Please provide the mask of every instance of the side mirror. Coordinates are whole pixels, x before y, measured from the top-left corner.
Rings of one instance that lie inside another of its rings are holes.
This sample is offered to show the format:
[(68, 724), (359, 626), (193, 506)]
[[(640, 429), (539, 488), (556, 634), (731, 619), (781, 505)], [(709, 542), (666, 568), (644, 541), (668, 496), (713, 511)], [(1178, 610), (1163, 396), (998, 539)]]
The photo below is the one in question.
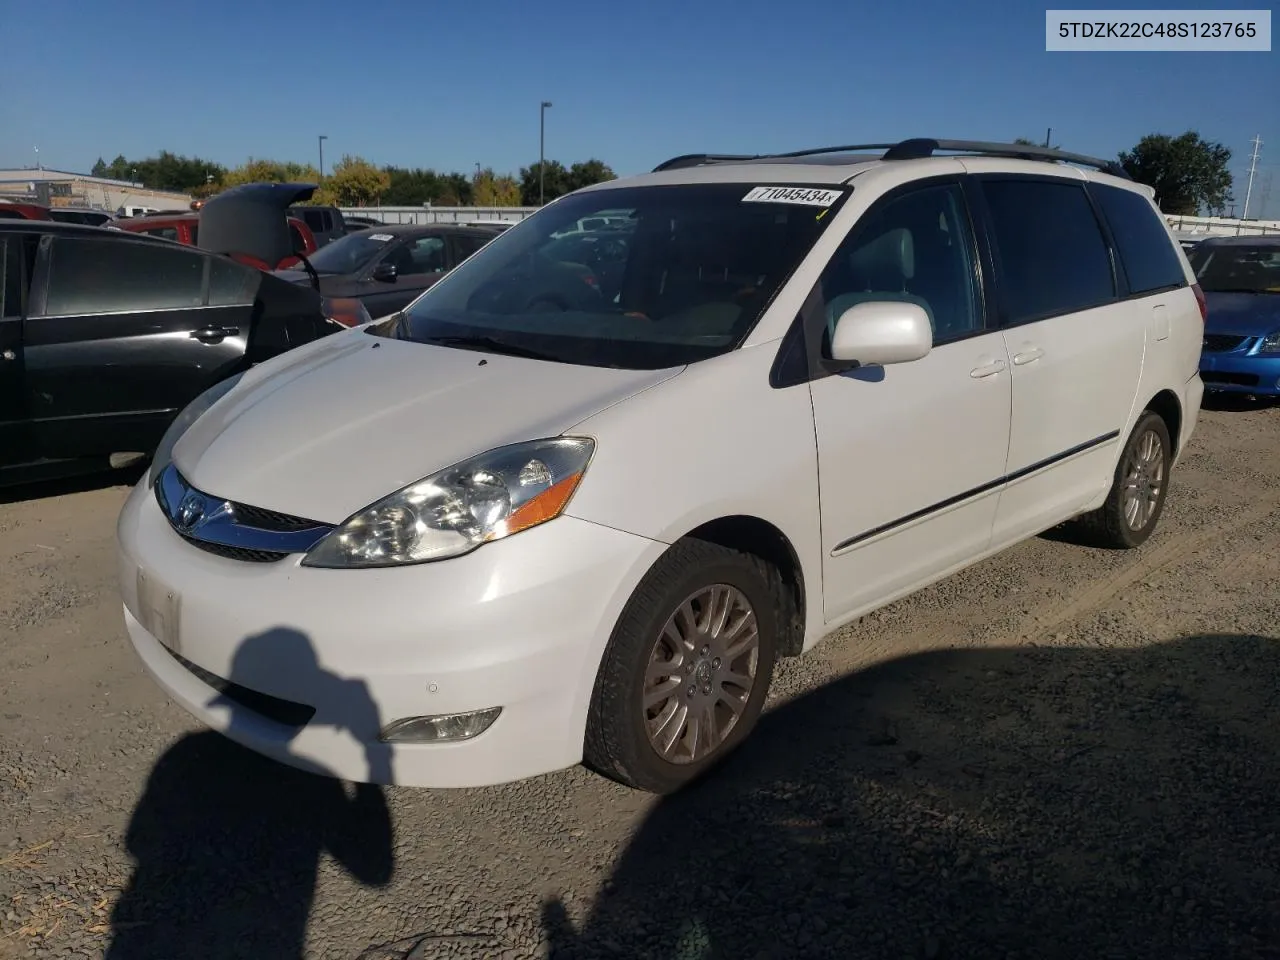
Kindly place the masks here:
[(844, 370), (857, 366), (884, 365), (916, 361), (928, 355), (932, 346), (932, 327), (925, 310), (917, 304), (900, 301), (868, 301), (856, 304), (842, 313), (837, 320), (831, 340), (832, 360), (823, 364), (831, 370)]
[(396, 282), (398, 275), (396, 264), (384, 261), (376, 265), (372, 273), (372, 280), (383, 282)]

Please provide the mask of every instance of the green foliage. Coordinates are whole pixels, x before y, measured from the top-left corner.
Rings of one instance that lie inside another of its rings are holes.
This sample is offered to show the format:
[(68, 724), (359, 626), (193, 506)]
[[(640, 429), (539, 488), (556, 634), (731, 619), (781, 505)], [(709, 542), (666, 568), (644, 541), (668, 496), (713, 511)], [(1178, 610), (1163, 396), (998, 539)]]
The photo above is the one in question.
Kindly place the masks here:
[(1119, 160), (1126, 172), (1136, 181), (1154, 187), (1158, 205), (1164, 214), (1195, 215), (1202, 210), (1220, 214), (1225, 208), (1232, 186), (1232, 177), (1227, 167), (1232, 151), (1219, 143), (1206, 141), (1193, 130), (1176, 137), (1160, 134), (1146, 135), (1132, 150), (1120, 153)]
[[(589, 185), (615, 179), (617, 175), (602, 161), (593, 158), (583, 162), (575, 163), (567, 169), (558, 161), (547, 161), (545, 172), (545, 201), (549, 202), (560, 196)], [(524, 206), (536, 206), (539, 201), (539, 163), (520, 170), (520, 189)]]
[[(315, 165), (250, 157), (244, 164), (230, 169), (197, 157), (188, 158), (163, 151), (156, 157), (134, 162), (119, 154), (109, 163), (100, 156), (91, 171), (96, 176), (139, 181), (148, 187), (180, 191), (203, 199), (229, 187), (252, 182), (300, 182), (320, 185), (310, 203), (346, 206), (378, 205), (393, 206), (499, 206), (537, 205), (539, 197), (538, 164), (520, 170), (518, 176), (500, 175), (491, 169), (479, 171), (473, 178), (457, 172), (442, 172), (427, 168), (378, 167), (359, 157), (344, 157), (322, 181)], [(594, 158), (565, 167), (559, 160), (546, 162), (545, 197), (547, 201), (589, 185), (614, 179), (617, 175), (602, 161)]]
[(179, 156), (167, 151), (161, 151), (158, 156), (132, 161), (119, 154), (109, 165), (100, 156), (91, 171), (92, 175), (122, 180), (140, 182), (148, 188), (190, 193), (197, 188), (206, 185), (211, 177), (214, 183), (220, 183), (227, 170), (222, 165), (196, 157)]

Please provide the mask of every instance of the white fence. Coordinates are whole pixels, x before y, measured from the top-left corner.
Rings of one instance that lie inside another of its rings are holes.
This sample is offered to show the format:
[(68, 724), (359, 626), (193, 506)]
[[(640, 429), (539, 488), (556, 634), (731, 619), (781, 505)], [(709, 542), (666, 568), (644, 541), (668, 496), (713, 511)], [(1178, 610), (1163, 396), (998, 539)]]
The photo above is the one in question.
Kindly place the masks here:
[(387, 224), (417, 224), (456, 223), (481, 220), (495, 220), (517, 222), (537, 211), (538, 207), (382, 207), (340, 208), (345, 216), (371, 217)]
[(1263, 235), (1280, 236), (1280, 221), (1246, 220), (1213, 217), (1165, 216), (1171, 229), (1178, 235), (1197, 236), (1256, 236)]

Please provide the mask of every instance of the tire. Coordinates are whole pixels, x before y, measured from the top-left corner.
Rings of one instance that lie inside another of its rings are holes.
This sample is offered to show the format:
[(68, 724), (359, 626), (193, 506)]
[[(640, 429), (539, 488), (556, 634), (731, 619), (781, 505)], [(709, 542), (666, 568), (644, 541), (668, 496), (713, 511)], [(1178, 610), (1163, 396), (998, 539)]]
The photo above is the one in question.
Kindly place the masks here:
[[(1077, 524), (1085, 539), (1093, 545), (1113, 549), (1133, 549), (1145, 542), (1154, 531), (1162, 513), (1167, 494), (1172, 460), (1172, 446), (1167, 425), (1158, 414), (1147, 409), (1139, 418), (1124, 447), (1115, 471), (1112, 487), (1102, 507), (1079, 518)], [(1144, 498), (1139, 494), (1139, 501), (1147, 503), (1147, 509), (1134, 516), (1132, 501), (1126, 499), (1126, 486), (1133, 480), (1152, 495)], [(1155, 438), (1159, 450), (1152, 452), (1150, 437)]]
[[(731, 753), (753, 729), (762, 710), (773, 671), (785, 602), (779, 571), (755, 556), (692, 538), (674, 544), (644, 577), (627, 603), (607, 645), (595, 683), (584, 742), (584, 762), (590, 769), (633, 788), (656, 794), (670, 794), (704, 774)], [(695, 727), (706, 730), (709, 707), (714, 730), (706, 754), (701, 753)], [(748, 642), (750, 627), (742, 603), (752, 612), (756, 632), (754, 651), (738, 652)], [(727, 610), (719, 637), (689, 627), (714, 627), (714, 616)], [(651, 662), (670, 664), (671, 674), (648, 670)], [(650, 710), (645, 707), (646, 692), (659, 699)], [(670, 746), (665, 757), (651, 738), (651, 731), (659, 744)], [(733, 679), (751, 676), (749, 685)]]

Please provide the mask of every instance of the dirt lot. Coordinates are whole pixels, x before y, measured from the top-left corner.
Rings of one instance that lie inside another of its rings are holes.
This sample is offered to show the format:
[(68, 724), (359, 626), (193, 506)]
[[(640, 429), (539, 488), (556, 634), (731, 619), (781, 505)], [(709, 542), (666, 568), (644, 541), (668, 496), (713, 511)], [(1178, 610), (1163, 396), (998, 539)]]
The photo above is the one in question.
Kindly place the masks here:
[(440, 957), (869, 958), (1280, 958), (1280, 408), (1208, 411), (1175, 481), (1161, 530), (1140, 552), (1107, 553), (1041, 537), (865, 619), (782, 670), (773, 707), (752, 742), (708, 784), (659, 803), (576, 770), (485, 791), (352, 790), (271, 764), (197, 728), (142, 673), (125, 641), (114, 580), (112, 530), (125, 487), (42, 489), (0, 507), (0, 957), (100, 957), (113, 936), (112, 960), (313, 957), (376, 960)]

